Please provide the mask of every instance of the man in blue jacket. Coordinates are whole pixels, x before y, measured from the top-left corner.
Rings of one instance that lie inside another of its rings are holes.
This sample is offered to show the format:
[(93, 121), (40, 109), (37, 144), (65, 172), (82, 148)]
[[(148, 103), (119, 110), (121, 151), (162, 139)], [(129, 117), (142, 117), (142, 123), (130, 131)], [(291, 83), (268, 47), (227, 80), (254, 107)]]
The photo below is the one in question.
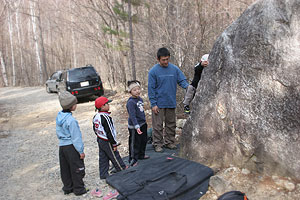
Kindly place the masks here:
[[(177, 84), (179, 84), (182, 88), (186, 89), (189, 85), (186, 78), (182, 72), (178, 67), (171, 63), (169, 63), (170, 56), (170, 52), (165, 48), (160, 48), (157, 53), (157, 59), (159, 63), (155, 64), (150, 70), (148, 76), (148, 96), (151, 104), (152, 112), (152, 121), (153, 131), (152, 135), (153, 143), (156, 152), (163, 152), (163, 146), (170, 149), (176, 149), (175, 139), (176, 117), (175, 109), (176, 107), (176, 98)], [(163, 122), (165, 122), (165, 127), (163, 127)]]

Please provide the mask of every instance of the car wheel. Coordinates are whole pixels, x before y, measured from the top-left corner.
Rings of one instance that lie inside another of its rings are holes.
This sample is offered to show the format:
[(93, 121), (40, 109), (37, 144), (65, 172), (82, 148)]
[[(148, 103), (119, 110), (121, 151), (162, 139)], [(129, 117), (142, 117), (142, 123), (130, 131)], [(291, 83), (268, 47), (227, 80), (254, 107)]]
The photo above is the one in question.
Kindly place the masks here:
[(55, 93), (58, 93), (59, 92), (57, 84), (56, 86)]
[(66, 87), (65, 84), (59, 84), (57, 87), (57, 91), (58, 93), (61, 92), (66, 91)]
[(49, 87), (48, 86), (47, 84), (46, 86), (46, 91), (47, 93), (51, 93), (51, 91)]

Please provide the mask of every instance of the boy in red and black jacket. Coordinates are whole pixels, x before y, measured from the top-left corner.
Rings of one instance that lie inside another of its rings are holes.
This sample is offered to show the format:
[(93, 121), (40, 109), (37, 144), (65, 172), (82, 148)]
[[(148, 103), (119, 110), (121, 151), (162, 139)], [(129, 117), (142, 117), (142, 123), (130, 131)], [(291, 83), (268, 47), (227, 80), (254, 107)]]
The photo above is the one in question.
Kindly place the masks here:
[(116, 132), (112, 118), (110, 116), (109, 108), (109, 104), (112, 100), (108, 100), (106, 97), (100, 97), (95, 100), (95, 105), (97, 112), (93, 119), (93, 127), (94, 131), (97, 136), (97, 140), (99, 148), (99, 163), (100, 179), (106, 179), (109, 175), (108, 171), (109, 169), (109, 161), (111, 161), (118, 172), (126, 168), (126, 166), (121, 158), (117, 149), (118, 143), (116, 139)]

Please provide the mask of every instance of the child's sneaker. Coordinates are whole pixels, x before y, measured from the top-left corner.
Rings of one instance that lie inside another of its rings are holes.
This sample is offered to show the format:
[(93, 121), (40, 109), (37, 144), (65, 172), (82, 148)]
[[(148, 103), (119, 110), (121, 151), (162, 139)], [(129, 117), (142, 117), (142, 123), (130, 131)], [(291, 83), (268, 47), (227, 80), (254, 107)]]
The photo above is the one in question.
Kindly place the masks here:
[(104, 195), (103, 200), (109, 200), (114, 198), (118, 196), (120, 194), (115, 190), (112, 191), (105, 196)]
[(174, 144), (167, 144), (165, 147), (169, 149), (173, 150), (177, 149), (177, 146)]
[(184, 108), (184, 113), (186, 114), (190, 114), (190, 109), (189, 105), (185, 105)]
[(98, 189), (95, 189), (91, 191), (91, 195), (95, 197), (101, 197), (102, 195), (102, 191)]
[(155, 152), (163, 152), (164, 151), (162, 147), (158, 146), (155, 147)]
[(70, 191), (64, 191), (64, 195), (67, 195), (73, 192), (73, 190), (68, 190)]
[(130, 164), (130, 166), (136, 166), (137, 164), (137, 160), (133, 159)]
[(89, 190), (86, 186), (85, 190), (79, 193), (75, 193), (76, 196), (78, 196), (86, 194)]

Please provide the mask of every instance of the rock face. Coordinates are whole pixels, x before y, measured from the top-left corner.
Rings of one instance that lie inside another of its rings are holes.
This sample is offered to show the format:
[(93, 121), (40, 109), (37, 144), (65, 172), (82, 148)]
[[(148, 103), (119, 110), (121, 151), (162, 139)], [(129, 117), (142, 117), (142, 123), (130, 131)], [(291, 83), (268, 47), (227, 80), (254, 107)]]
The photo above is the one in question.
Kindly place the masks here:
[(232, 25), (227, 28), (217, 40), (210, 54), (209, 60), (210, 64), (204, 71), (195, 97), (192, 103), (192, 112), (183, 128), (181, 155), (212, 167), (225, 167), (231, 164), (269, 175), (274, 174), (288, 176), (300, 180), (300, 170), (300, 0), (263, 0), (252, 4)]

